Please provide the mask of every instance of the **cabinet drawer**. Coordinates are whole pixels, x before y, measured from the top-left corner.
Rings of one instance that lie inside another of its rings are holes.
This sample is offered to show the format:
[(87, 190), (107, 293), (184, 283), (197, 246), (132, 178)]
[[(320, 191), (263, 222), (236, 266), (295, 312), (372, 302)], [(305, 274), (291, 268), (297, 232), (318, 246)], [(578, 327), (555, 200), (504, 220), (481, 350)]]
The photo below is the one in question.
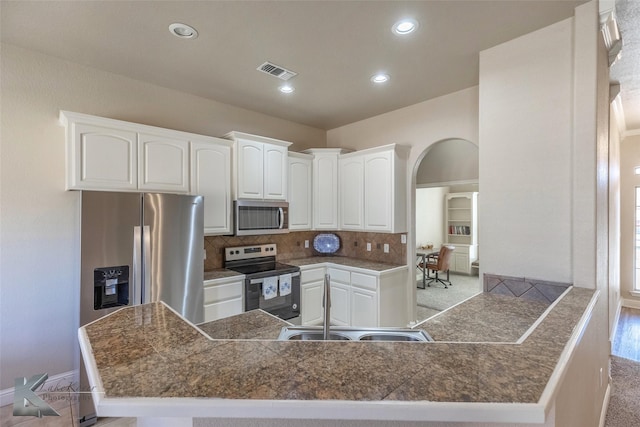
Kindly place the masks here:
[(348, 284), (350, 283), (350, 272), (348, 271), (335, 269), (333, 268), (328, 268), (328, 273), (331, 277), (331, 280), (342, 282)]
[(326, 269), (324, 268), (312, 268), (314, 269), (305, 270), (301, 271), (301, 283), (308, 283), (318, 281), (323, 281)]
[(242, 298), (242, 282), (235, 282), (233, 283), (225, 284), (207, 287), (204, 288), (204, 303), (206, 304), (219, 301), (228, 300), (234, 298)]
[(455, 249), (454, 248), (454, 253), (469, 254), (469, 247), (464, 245), (454, 245)]
[(374, 276), (353, 272), (351, 275), (351, 284), (362, 288), (366, 288), (372, 290), (377, 290), (377, 278)]
[(242, 298), (237, 298), (235, 299), (218, 302), (211, 304), (205, 304), (204, 309), (204, 314), (205, 322), (209, 322), (215, 320), (239, 314), (243, 312)]

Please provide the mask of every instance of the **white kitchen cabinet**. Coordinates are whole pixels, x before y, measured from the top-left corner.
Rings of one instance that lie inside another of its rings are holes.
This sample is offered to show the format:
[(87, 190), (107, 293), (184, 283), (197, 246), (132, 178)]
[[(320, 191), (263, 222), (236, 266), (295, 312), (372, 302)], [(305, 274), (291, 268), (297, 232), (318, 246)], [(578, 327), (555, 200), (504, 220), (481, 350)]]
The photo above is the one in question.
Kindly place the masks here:
[(174, 138), (166, 135), (158, 134), (138, 133), (138, 189), (145, 191), (159, 191), (175, 193), (189, 193), (189, 140)]
[(326, 149), (315, 149), (305, 150), (304, 153), (313, 155), (313, 191), (313, 228), (317, 230), (336, 230), (339, 228), (338, 195), (338, 159), (340, 154), (348, 152), (348, 150), (328, 148)]
[(471, 265), (477, 258), (478, 249), (477, 238), (477, 192), (465, 192), (463, 193), (449, 193), (445, 195), (446, 222), (445, 226), (446, 240), (446, 244), (451, 245), (455, 247), (449, 271), (467, 274), (471, 274)]
[[(60, 111), (60, 122), (66, 127), (67, 189), (115, 191), (136, 191), (198, 194), (201, 189), (195, 190), (191, 189), (193, 178), (193, 169), (198, 162), (192, 162), (191, 142), (221, 143), (219, 139), (201, 135), (66, 111)], [(230, 156), (226, 156), (225, 164), (216, 163), (226, 170), (230, 170)], [(202, 174), (202, 171), (197, 171), (195, 175)]]
[(364, 156), (364, 229), (368, 231), (398, 233), (407, 232), (406, 219), (406, 166), (407, 148), (402, 146), (393, 144), (361, 151)]
[(378, 271), (328, 263), (322, 263), (301, 267), (301, 309), (302, 325), (315, 325), (323, 323), (323, 314), (322, 301), (324, 290), (324, 273), (330, 274), (331, 292), (331, 324), (345, 326), (372, 327), (405, 327), (408, 321), (406, 306), (406, 286), (408, 270), (406, 266), (383, 271)]
[(341, 155), (339, 160), (340, 218), (340, 229), (345, 230), (397, 233), (406, 232), (406, 147), (391, 144), (384, 146)]
[(364, 192), (365, 188), (364, 181), (364, 156), (358, 153), (352, 153), (341, 155), (339, 159), (339, 173), (340, 229), (359, 231), (364, 228), (365, 206), (364, 199)]
[(190, 154), (191, 163), (190, 172), (191, 194), (204, 196), (204, 235), (223, 235), (232, 233), (231, 178), (231, 141), (215, 138), (208, 138), (205, 140), (191, 141)]
[(234, 144), (232, 181), (233, 199), (286, 200), (288, 183), (288, 148), (292, 143), (284, 141), (234, 131), (226, 134), (225, 138), (233, 140)]
[(208, 322), (235, 315), (244, 312), (243, 292), (244, 276), (232, 276), (234, 277), (204, 281), (204, 322)]
[(311, 230), (313, 225), (312, 220), (312, 170), (313, 156), (301, 153), (289, 152), (288, 158), (289, 166), (288, 180), (289, 226), (289, 230)]
[(324, 289), (324, 276), (326, 271), (326, 267), (319, 267), (309, 269), (301, 268), (301, 325), (317, 325), (323, 323), (324, 315), (322, 304)]
[(331, 281), (331, 308), (330, 317), (332, 325), (345, 326), (350, 326), (350, 288), (348, 284)]
[(377, 311), (378, 313), (378, 299), (377, 292), (355, 287), (352, 287), (350, 293), (350, 300), (351, 306), (350, 311), (351, 325), (361, 327), (374, 327), (378, 326)]
[(348, 326), (351, 325), (350, 318), (350, 272), (347, 270), (330, 267), (327, 268), (327, 272), (330, 276), (330, 285), (331, 315), (330, 317), (332, 325)]
[(79, 115), (74, 113), (60, 112), (60, 120), (66, 128), (66, 188), (84, 190), (123, 190), (128, 191), (137, 190), (137, 133), (130, 129), (124, 129), (116, 123), (110, 123), (91, 116)]

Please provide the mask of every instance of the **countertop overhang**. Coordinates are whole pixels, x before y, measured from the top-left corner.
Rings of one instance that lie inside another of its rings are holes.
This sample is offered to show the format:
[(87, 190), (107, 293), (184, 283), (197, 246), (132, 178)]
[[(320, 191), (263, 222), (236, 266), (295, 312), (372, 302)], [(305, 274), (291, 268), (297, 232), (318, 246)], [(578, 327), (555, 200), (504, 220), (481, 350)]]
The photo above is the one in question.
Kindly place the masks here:
[(185, 320), (162, 302), (122, 309), (81, 328), (79, 338), (98, 416), (312, 419), (543, 423), (554, 403), (557, 390), (599, 298), (599, 291), (570, 287), (546, 312), (521, 342), (348, 343), (340, 342), (285, 342), (252, 339), (244, 340), (212, 339), (199, 328)]

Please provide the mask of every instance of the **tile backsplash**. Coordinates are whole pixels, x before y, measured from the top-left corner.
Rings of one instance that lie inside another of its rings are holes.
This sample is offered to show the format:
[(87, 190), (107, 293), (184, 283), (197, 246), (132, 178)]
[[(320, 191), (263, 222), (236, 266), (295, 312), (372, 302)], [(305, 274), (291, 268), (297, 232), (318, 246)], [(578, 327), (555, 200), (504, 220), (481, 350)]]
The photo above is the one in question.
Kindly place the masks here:
[[(247, 246), (257, 244), (276, 243), (278, 252), (277, 259), (280, 261), (322, 255), (313, 249), (313, 237), (324, 232), (318, 231), (301, 231), (289, 233), (259, 236), (205, 236), (205, 249), (206, 253), (205, 266), (206, 271), (224, 267), (224, 248), (232, 246)], [(406, 264), (406, 244), (401, 244), (401, 234), (397, 234), (362, 232), (337, 231), (331, 232), (340, 238), (341, 246), (335, 255), (402, 265)], [(384, 244), (389, 244), (389, 253), (384, 253)], [(367, 243), (371, 243), (371, 251), (366, 251)], [(309, 249), (304, 246), (305, 240), (309, 240)]]
[(547, 302), (551, 303), (561, 295), (568, 287), (573, 286), (569, 283), (544, 281), (536, 279), (521, 277), (504, 276), (485, 273), (483, 277), (484, 291), (485, 292), (510, 296), (532, 300)]

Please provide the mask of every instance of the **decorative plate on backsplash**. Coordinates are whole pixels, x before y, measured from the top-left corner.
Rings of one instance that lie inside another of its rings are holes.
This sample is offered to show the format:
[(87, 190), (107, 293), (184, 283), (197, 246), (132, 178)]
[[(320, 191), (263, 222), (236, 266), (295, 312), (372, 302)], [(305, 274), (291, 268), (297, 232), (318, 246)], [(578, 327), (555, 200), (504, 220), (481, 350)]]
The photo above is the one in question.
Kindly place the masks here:
[(334, 234), (329, 233), (317, 234), (313, 240), (313, 246), (316, 251), (323, 254), (330, 253), (334, 253), (340, 249), (340, 241), (338, 236)]

